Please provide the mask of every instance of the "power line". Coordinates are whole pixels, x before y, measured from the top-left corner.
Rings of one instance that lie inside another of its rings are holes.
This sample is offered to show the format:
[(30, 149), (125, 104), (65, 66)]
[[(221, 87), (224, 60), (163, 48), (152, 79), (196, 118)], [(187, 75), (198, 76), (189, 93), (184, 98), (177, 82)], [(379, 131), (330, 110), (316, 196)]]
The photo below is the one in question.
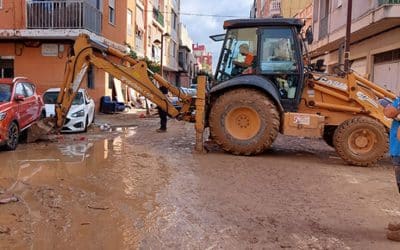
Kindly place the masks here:
[[(212, 17), (229, 18), (247, 18), (244, 16), (240, 16), (226, 15), (208, 14), (196, 13), (182, 12), (178, 12), (177, 15), (194, 16)], [(172, 14), (173, 12), (164, 11), (160, 11), (157, 13), (166, 14)], [(153, 10), (147, 10), (144, 12), (153, 12)]]

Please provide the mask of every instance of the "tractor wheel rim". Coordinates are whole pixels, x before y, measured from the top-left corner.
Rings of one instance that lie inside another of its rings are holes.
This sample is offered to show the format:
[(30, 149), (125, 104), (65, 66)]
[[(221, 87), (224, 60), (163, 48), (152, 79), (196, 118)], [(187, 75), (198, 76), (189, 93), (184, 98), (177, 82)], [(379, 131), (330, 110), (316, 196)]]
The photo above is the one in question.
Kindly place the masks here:
[(225, 126), (229, 134), (233, 137), (237, 139), (243, 140), (247, 140), (253, 138), (259, 131), (261, 127), (261, 120), (259, 115), (256, 110), (250, 107), (241, 107), (230, 110), (225, 119)]
[(358, 129), (353, 132), (349, 137), (348, 141), (350, 150), (355, 153), (358, 154), (362, 154), (369, 153), (373, 148), (376, 143), (376, 134), (371, 131), (372, 130), (366, 129)]

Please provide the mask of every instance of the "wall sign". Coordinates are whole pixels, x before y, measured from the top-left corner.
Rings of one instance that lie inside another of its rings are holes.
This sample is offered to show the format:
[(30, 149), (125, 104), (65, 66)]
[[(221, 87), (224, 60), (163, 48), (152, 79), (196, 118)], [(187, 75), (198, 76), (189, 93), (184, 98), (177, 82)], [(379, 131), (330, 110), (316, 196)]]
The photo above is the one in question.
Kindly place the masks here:
[(42, 47), (41, 54), (42, 52), (42, 56), (58, 56), (59, 48), (58, 49), (58, 44), (42, 44), (41, 49)]

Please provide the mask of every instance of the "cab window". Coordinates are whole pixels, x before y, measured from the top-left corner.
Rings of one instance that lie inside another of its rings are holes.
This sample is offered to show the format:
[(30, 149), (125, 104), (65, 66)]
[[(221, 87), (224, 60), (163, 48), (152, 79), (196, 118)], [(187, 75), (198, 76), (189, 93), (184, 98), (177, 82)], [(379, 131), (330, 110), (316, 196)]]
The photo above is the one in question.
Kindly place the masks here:
[(227, 80), (235, 76), (242, 74), (251, 74), (255, 68), (254, 66), (256, 61), (257, 53), (257, 28), (243, 28), (241, 29), (233, 29), (228, 31), (226, 36), (225, 43), (224, 43), (221, 57), (217, 71), (216, 79), (219, 81)]
[(265, 28), (261, 30), (260, 47), (260, 66), (261, 74), (267, 75), (272, 82), (277, 86), (281, 98), (291, 100), (295, 99), (299, 91), (298, 89), (300, 77), (299, 54), (296, 49), (295, 37), (292, 29), (288, 27), (273, 27), (269, 28)]
[(274, 74), (281, 73), (285, 74), (298, 72), (297, 60), (295, 50), (295, 45), (291, 28), (267, 28), (262, 30), (261, 41), (261, 48), (262, 50), (261, 55), (260, 66), (262, 74)]

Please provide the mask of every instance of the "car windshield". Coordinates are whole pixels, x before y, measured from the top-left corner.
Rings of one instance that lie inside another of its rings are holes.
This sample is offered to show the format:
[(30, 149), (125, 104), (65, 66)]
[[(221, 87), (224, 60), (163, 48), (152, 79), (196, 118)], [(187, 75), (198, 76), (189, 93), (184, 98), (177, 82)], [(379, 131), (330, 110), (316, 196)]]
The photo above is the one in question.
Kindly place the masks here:
[[(57, 100), (57, 99), (59, 92), (46, 92), (43, 97), (45, 105), (46, 104), (56, 104)], [(83, 96), (81, 92), (78, 92), (75, 97), (72, 103), (72, 105), (81, 105), (84, 103)]]
[(11, 85), (5, 84), (0, 84), (0, 102), (9, 102), (11, 98)]

